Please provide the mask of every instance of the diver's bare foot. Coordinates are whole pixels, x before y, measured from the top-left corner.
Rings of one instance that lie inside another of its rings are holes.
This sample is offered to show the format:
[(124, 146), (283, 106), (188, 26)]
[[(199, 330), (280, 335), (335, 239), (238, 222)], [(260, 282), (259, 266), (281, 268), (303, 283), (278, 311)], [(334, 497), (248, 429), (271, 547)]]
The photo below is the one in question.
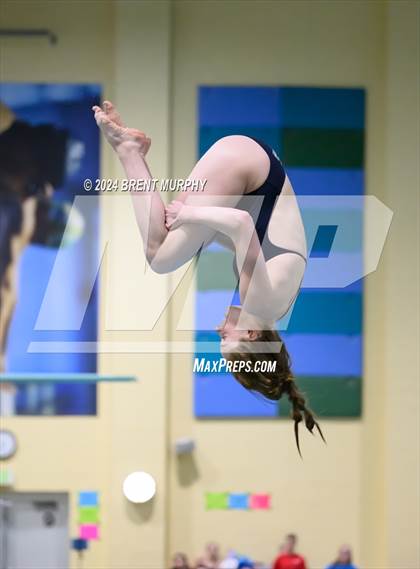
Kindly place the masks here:
[[(94, 106), (93, 108), (95, 119), (99, 127), (107, 140), (118, 154), (122, 154), (133, 151), (137, 151), (143, 156), (145, 156), (150, 147), (151, 141), (145, 134), (138, 130), (125, 127), (111, 119), (112, 114), (115, 110), (109, 109), (110, 114), (107, 114), (100, 106)], [(120, 122), (119, 114), (117, 120)]]
[(118, 126), (125, 127), (120, 115), (113, 104), (110, 101), (106, 100), (103, 104), (103, 109), (105, 113), (110, 120), (118, 125)]

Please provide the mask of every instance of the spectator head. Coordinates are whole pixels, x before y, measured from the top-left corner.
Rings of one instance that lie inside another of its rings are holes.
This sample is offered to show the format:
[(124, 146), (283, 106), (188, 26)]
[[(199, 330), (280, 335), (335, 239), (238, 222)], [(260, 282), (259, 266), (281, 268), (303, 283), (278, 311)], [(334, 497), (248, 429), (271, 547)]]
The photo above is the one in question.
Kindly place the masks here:
[(337, 559), (338, 564), (347, 565), (352, 563), (352, 555), (351, 548), (347, 545), (342, 545), (339, 550), (338, 555), (338, 561)]
[(213, 542), (209, 542), (208, 544), (207, 542), (205, 549), (205, 553), (207, 558), (213, 561), (218, 561), (220, 558), (220, 551), (219, 546), (217, 543)]
[(189, 569), (189, 565), (187, 556), (184, 553), (178, 552), (174, 554), (172, 561), (172, 568), (175, 569)]
[(286, 535), (285, 542), (283, 548), (283, 552), (287, 554), (291, 554), (294, 553), (297, 541), (297, 537), (296, 534), (291, 533)]

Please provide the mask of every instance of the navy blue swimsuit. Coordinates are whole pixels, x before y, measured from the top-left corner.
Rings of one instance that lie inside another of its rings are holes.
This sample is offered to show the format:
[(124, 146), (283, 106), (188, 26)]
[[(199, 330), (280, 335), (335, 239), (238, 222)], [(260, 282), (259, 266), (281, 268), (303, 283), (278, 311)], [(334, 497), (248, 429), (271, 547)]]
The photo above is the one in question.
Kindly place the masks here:
[[(289, 250), (276, 246), (271, 242), (266, 234), (270, 220), (276, 201), (282, 190), (286, 176), (285, 171), (281, 162), (274, 152), (271, 147), (266, 144), (262, 141), (253, 137), (249, 137), (259, 144), (265, 151), (269, 157), (270, 161), (270, 167), (268, 175), (265, 181), (260, 187), (241, 198), (235, 208), (249, 212), (254, 222), (256, 231), (260, 242), (264, 257), (266, 261), (282, 253), (289, 252)], [(233, 266), (235, 274), (239, 278), (235, 258)]]

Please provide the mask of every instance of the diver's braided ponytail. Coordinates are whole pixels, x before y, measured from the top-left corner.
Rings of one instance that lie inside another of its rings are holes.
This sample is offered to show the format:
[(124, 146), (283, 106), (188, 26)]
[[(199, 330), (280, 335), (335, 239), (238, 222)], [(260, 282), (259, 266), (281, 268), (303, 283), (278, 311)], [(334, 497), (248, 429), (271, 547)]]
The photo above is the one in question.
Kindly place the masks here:
[[(238, 350), (226, 354), (227, 359), (231, 361), (246, 361), (254, 363), (263, 360), (276, 363), (273, 372), (263, 373), (255, 371), (232, 371), (232, 374), (246, 389), (260, 393), (269, 400), (279, 400), (283, 395), (287, 396), (291, 404), (291, 413), (294, 424), (295, 437), (298, 450), (301, 457), (299, 441), (299, 423), (304, 421), (306, 427), (312, 434), (315, 426), (325, 443), (325, 438), (312, 412), (307, 406), (304, 396), (295, 383), (291, 368), (291, 359), (284, 343), (276, 330), (264, 330), (259, 337), (260, 342), (274, 343), (277, 347), (280, 343), (280, 349), (276, 351), (259, 352), (253, 350), (252, 342), (241, 342)], [(251, 369), (256, 369), (254, 364)]]
[(307, 408), (305, 399), (303, 395), (297, 387), (292, 376), (289, 376), (283, 383), (282, 394), (286, 393), (292, 406), (292, 418), (294, 421), (295, 438), (299, 454), (302, 456), (301, 453), (299, 441), (299, 423), (304, 420), (306, 428), (313, 434), (313, 428), (316, 427), (323, 441), (326, 442), (322, 432), (312, 412)]

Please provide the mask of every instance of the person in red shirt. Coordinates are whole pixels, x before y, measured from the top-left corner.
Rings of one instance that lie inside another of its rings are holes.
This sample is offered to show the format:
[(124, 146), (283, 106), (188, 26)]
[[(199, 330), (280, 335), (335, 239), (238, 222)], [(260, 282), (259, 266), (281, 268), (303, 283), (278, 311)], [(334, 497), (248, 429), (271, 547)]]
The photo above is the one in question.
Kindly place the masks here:
[(279, 556), (275, 560), (273, 565), (273, 569), (307, 569), (305, 559), (300, 555), (295, 552), (296, 545), (297, 541), (297, 536), (294, 534), (288, 534), (286, 537), (285, 543), (281, 549)]

